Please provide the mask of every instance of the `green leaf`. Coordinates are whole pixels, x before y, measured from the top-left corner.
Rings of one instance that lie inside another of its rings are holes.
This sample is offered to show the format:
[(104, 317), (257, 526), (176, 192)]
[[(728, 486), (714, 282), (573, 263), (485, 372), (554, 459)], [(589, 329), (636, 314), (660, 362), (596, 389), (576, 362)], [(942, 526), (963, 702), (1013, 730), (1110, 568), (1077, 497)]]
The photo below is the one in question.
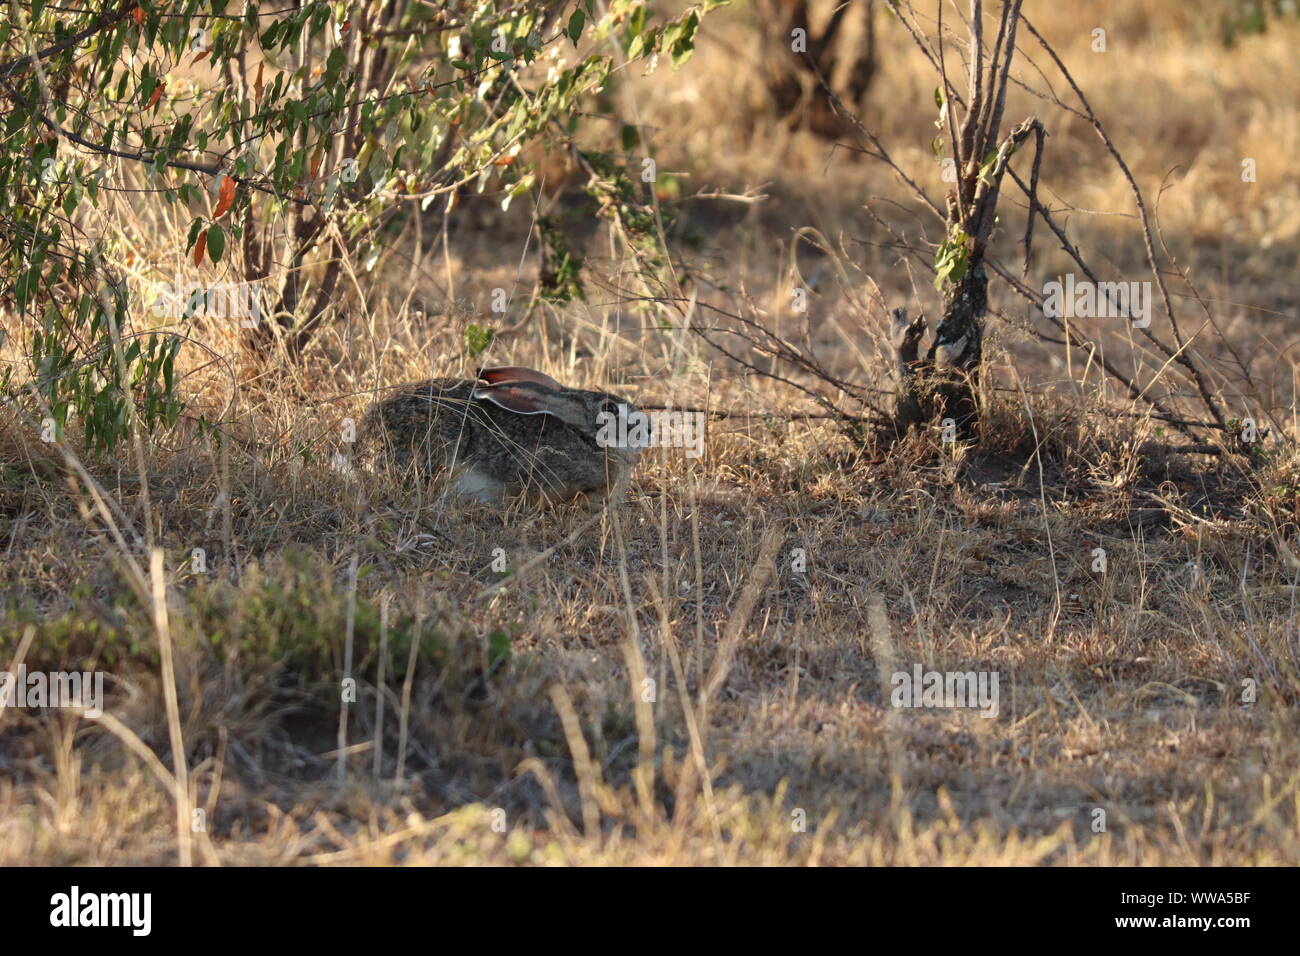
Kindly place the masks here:
[(509, 660), (511, 651), (511, 641), (509, 633), (499, 630), (494, 630), (489, 637), (489, 667), (494, 670), (502, 663)]
[(677, 69), (685, 63), (694, 52), (694, 41), (699, 22), (698, 14), (693, 10), (680, 20), (678, 35), (671, 46), (673, 68)]
[(571, 41), (576, 46), (585, 24), (585, 14), (581, 9), (577, 9), (570, 17), (567, 26), (566, 32)]
[(223, 254), (225, 245), (225, 237), (224, 232), (221, 226), (214, 223), (207, 229), (207, 252), (212, 261), (215, 263), (219, 262)]
[(327, 59), (326, 67), (323, 79), (326, 85), (332, 85), (337, 78), (339, 73), (344, 65), (346, 60), (346, 56), (342, 47), (335, 47), (330, 53)]
[(990, 150), (986, 156), (978, 171), (978, 179), (983, 182), (988, 183), (989, 181), (987, 178), (998, 158), (998, 150)]
[(472, 358), (477, 358), (487, 350), (494, 338), (494, 330), (489, 327), (484, 327), (471, 323), (465, 330), (465, 344)]

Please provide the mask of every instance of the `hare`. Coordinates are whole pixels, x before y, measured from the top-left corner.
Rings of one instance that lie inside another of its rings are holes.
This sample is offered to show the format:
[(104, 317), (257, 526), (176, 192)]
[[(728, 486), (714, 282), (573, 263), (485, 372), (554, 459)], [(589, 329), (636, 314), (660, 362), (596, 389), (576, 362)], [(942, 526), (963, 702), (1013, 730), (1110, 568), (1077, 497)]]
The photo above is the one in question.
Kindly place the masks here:
[(626, 417), (640, 414), (635, 407), (611, 394), (567, 388), (543, 373), (522, 366), (480, 369), (477, 381), (440, 378), (405, 386), (367, 410), (359, 438), (362, 455), (428, 479), (441, 472), (450, 476), (456, 493), (485, 502), (498, 502), (508, 495), (531, 494), (550, 504), (582, 497), (589, 505), (621, 493), (641, 448), (619, 438), (627, 435)]

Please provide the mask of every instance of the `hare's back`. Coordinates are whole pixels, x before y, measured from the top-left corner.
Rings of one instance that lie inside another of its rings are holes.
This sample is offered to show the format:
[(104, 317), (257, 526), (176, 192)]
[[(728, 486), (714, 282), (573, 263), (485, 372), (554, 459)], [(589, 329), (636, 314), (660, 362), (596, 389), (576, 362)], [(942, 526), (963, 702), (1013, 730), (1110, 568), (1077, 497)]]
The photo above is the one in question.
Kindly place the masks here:
[(480, 417), (476, 403), (472, 398), (473, 383), (451, 379), (435, 379), (402, 387), (372, 406), (365, 415), (362, 431), (363, 447), (375, 451), (388, 450), (394, 454), (399, 464), (404, 462), (413, 449), (438, 450), (437, 458), (451, 455), (462, 445), (469, 430), (466, 419)]
[(448, 379), (435, 379), (405, 386), (372, 406), (367, 415), (367, 423), (392, 435), (426, 431), (429, 423), (458, 415), (462, 416), (475, 404), (472, 399), (472, 383)]

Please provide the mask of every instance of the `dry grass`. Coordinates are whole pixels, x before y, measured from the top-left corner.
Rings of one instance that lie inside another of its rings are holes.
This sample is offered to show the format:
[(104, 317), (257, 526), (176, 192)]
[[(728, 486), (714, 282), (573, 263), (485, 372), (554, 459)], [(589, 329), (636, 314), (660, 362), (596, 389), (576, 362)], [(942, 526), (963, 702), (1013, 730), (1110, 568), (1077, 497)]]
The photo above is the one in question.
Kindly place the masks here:
[[(196, 863), (1294, 864), (1300, 860), (1300, 651), (1293, 618), (1293, 567), (1278, 553), (1300, 510), (1300, 459), (1281, 445), (1257, 462), (1165, 454), (1154, 422), (1104, 413), (1118, 397), (1006, 323), (996, 324), (987, 427), (978, 445), (956, 452), (923, 435), (890, 449), (858, 444), (829, 423), (781, 418), (810, 404), (774, 381), (740, 372), (694, 337), (602, 299), (547, 310), (493, 344), (489, 358), (535, 366), (573, 385), (742, 414), (710, 423), (704, 458), (648, 454), (622, 507), (599, 514), (461, 505), (430, 489), (330, 468), (345, 418), (358, 419), (379, 387), (473, 368), (463, 335), (494, 287), (531, 286), (533, 264), (517, 275), (529, 210), (490, 216), (471, 204), (448, 244), (405, 245), (348, 291), (349, 320), (325, 331), (299, 366), (252, 367), (229, 328), (199, 321), (191, 331), (225, 360), (187, 354), (190, 410), (227, 423), (225, 451), (189, 423), (149, 448), (148, 494), (169, 580), (166, 601), (192, 804), (207, 816), (192, 846)], [(158, 650), (159, 608), (124, 561), (82, 480), (16, 421), (0, 421), (0, 660), (107, 670), (117, 726), (58, 712), (0, 712), (0, 863), (173, 863), (178, 857), (171, 745)], [(1097, 5), (1111, 53), (1089, 53), (1091, 27), (1055, 5), (1030, 4), (1029, 14), (1060, 49), (1150, 195), (1179, 166), (1160, 208), (1163, 228), (1290, 421), (1294, 364), (1283, 347), (1294, 276), (1300, 189), (1282, 164), (1299, 146), (1293, 25), (1225, 47), (1180, 5), (1150, 0)], [(885, 316), (853, 287), (866, 272), (893, 303), (936, 310), (928, 277), (908, 277), (861, 204), (905, 195), (880, 170), (765, 116), (740, 59), (753, 42), (741, 10), (723, 15), (688, 69), (640, 78), (631, 87), (661, 161), (694, 189), (765, 187), (765, 204), (682, 203), (673, 246), (718, 278), (709, 300), (765, 308), (777, 323), (790, 297), (793, 231), (812, 225), (848, 256), (797, 254), (804, 277), (820, 275), (810, 341), (839, 375), (884, 388), (888, 367), (874, 339)], [(930, 168), (931, 83), (895, 30), (883, 32), (882, 80), (863, 110), (915, 169)], [(1038, 105), (1051, 136), (1043, 177), (1080, 209), (1129, 211), (1129, 196), (1085, 127)], [(926, 669), (999, 672), (1000, 713), (891, 708), (889, 676), (919, 663)], [(1070, 225), (1120, 276), (1141, 259), (1131, 221), (1077, 213)], [(140, 476), (128, 455), (86, 462), (126, 528), (144, 529)], [(348, 710), (345, 781), (337, 782), (340, 681), (349, 644), (360, 691)], [(140, 239), (184, 233), (160, 211), (142, 210), (104, 223)], [(185, 275), (180, 262), (145, 253), (125, 266), (139, 278)], [(1260, 183), (1240, 183), (1240, 157), (1259, 157)], [(1050, 277), (1055, 262), (1044, 240), (1036, 273)], [(208, 573), (190, 569), (194, 547), (206, 549)], [(612, 248), (599, 231), (589, 241), (594, 256)], [(133, 736), (162, 763), (141, 760)], [(593, 260), (608, 275), (626, 263)], [(1008, 116), (1035, 108), (1021, 96)]]

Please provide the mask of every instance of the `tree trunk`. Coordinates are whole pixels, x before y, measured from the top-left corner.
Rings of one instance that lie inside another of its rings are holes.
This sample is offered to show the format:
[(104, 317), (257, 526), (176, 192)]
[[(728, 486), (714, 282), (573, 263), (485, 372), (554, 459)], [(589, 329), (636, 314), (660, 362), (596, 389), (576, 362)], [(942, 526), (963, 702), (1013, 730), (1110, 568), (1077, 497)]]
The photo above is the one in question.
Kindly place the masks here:
[(987, 277), (982, 264), (977, 264), (952, 286), (944, 298), (944, 314), (924, 358), (920, 358), (920, 346), (928, 328), (923, 315), (909, 321), (905, 308), (894, 309), (891, 342), (895, 350), (897, 365), (897, 389), (891, 439), (901, 439), (911, 428), (928, 424), (939, 428), (956, 440), (966, 441), (976, 437), (979, 422), (978, 381), (982, 360), (983, 321), (987, 310)]
[(955, 423), (957, 436), (961, 441), (975, 438), (978, 421), (977, 381), (982, 362), (983, 319), (987, 311), (988, 280), (983, 265), (979, 262), (952, 286), (944, 301), (944, 316), (938, 327), (929, 355), (933, 367), (935, 404), (934, 413), (941, 423), (950, 418)]
[[(762, 61), (763, 78), (775, 107), (791, 126), (805, 125), (816, 134), (833, 140), (851, 131), (851, 125), (838, 114), (817, 74), (822, 76), (849, 109), (855, 107), (867, 91), (875, 69), (873, 0), (843, 0), (837, 3), (822, 30), (813, 30), (809, 0), (757, 0), (756, 9), (766, 51)], [(850, 12), (861, 19), (861, 34), (855, 47), (849, 45), (855, 39), (842, 30)], [(802, 30), (802, 48), (795, 49), (793, 33)]]

